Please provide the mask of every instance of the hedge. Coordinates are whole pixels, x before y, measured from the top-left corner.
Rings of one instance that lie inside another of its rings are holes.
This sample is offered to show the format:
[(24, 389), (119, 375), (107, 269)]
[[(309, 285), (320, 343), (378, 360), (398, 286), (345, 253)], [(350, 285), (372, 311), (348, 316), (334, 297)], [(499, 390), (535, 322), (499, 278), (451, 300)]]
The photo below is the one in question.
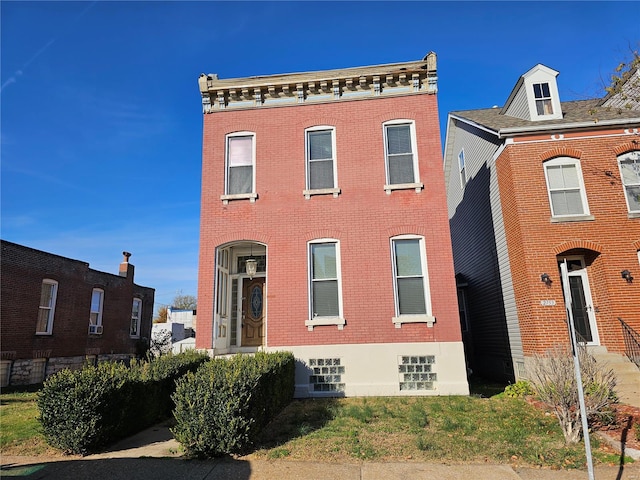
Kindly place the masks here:
[(182, 445), (187, 455), (193, 457), (215, 457), (232, 453), (243, 453), (252, 445), (261, 431), (293, 398), (295, 361), (293, 354), (284, 352), (270, 353), (259, 352), (254, 355), (238, 355), (229, 359), (216, 359), (203, 365), (194, 373), (189, 373), (178, 381), (173, 398), (176, 406), (174, 412), (176, 424), (172, 431), (175, 437)]
[(176, 380), (189, 371), (194, 371), (209, 359), (207, 355), (189, 351), (178, 355), (164, 356), (150, 362), (134, 362), (129, 366), (122, 363), (108, 362), (101, 363), (96, 366), (90, 365), (76, 371), (62, 370), (46, 380), (37, 398), (39, 418), (45, 438), (50, 445), (60, 449), (66, 453), (87, 454), (128, 435), (142, 430), (170, 416), (173, 405), (171, 399)]

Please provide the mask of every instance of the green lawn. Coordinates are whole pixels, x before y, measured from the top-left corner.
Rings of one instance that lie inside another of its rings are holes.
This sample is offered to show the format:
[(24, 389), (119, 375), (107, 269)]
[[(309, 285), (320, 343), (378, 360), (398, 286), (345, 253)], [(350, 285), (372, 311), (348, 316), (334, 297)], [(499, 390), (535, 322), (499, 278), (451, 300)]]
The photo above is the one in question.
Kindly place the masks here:
[(40, 433), (40, 426), (37, 420), (38, 412), (35, 401), (37, 393), (32, 392), (22, 393), (4, 393), (0, 395), (0, 452), (4, 455), (18, 454), (23, 455), (38, 455), (56, 453), (53, 449), (47, 445)]
[[(547, 414), (519, 399), (506, 398), (450, 397), (376, 397), (362, 398), (294, 400), (268, 427), (254, 454), (259, 457), (322, 461), (350, 461), (359, 460), (382, 461), (492, 462), (565, 468), (582, 468), (585, 463), (584, 445), (566, 446), (555, 416)], [(35, 393), (9, 393), (0, 395), (0, 454), (44, 455), (61, 454), (46, 445), (39, 431)], [(592, 439), (596, 462), (618, 464), (619, 458), (599, 450), (597, 441)]]
[[(450, 462), (492, 462), (547, 466), (558, 468), (582, 468), (586, 462), (583, 444), (566, 446), (556, 418), (541, 411), (519, 399), (505, 398), (447, 397), (413, 397), (397, 398), (379, 397), (293, 401), (269, 427), (256, 454), (267, 458), (314, 459), (320, 461), (332, 461), (362, 459), (384, 461), (400, 460)], [(619, 458), (598, 450), (598, 443), (594, 438), (594, 457), (601, 463), (617, 463)]]

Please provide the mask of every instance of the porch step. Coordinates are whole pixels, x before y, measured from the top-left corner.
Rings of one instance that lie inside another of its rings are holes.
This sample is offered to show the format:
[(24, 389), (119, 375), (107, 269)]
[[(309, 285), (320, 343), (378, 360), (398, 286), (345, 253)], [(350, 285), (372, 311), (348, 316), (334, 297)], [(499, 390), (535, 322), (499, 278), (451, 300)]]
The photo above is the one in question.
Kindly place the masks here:
[(605, 365), (613, 370), (616, 376), (617, 382), (616, 391), (618, 395), (620, 402), (638, 407), (640, 407), (640, 371), (636, 365), (628, 359), (625, 355), (614, 353), (598, 351), (590, 351), (598, 363)]

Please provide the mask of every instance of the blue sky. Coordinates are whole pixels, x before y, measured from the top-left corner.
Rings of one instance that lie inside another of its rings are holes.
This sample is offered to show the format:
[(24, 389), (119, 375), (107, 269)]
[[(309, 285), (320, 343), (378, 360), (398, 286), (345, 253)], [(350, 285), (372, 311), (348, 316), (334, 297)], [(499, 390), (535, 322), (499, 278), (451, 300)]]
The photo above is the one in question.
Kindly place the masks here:
[(562, 101), (601, 96), (605, 78), (639, 41), (640, 2), (206, 2), (38, 2), (0, 1), (1, 27), (1, 237), (6, 240), (90, 263), (91, 268), (116, 273), (123, 249), (133, 253), (131, 261), (136, 267), (136, 283), (156, 288), (156, 306), (170, 304), (177, 293), (197, 295), (202, 114), (197, 79), (200, 73), (216, 73), (225, 78), (348, 67), (417, 60), (430, 51), (438, 53), (439, 105), (442, 132), (449, 111), (502, 105), (521, 74), (540, 62), (561, 72), (558, 79)]

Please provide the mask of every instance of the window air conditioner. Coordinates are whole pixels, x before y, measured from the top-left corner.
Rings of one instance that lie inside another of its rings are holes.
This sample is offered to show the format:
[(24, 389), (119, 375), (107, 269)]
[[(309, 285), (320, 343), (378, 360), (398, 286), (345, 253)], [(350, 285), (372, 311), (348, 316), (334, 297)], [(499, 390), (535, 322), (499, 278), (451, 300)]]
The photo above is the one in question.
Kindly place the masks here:
[(101, 325), (89, 325), (89, 334), (102, 334), (103, 332), (103, 326)]

